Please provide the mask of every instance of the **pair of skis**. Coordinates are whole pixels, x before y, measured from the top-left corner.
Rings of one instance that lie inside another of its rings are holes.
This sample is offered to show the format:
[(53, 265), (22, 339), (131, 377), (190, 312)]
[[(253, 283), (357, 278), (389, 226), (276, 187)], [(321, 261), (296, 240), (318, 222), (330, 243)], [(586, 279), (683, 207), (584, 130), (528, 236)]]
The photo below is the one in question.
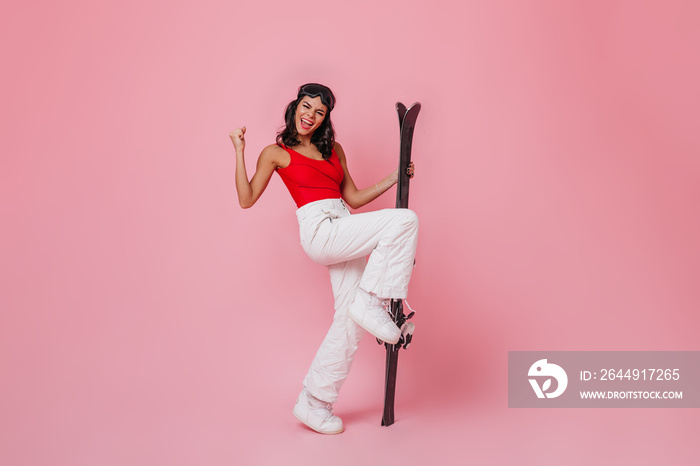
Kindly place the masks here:
[[(402, 331), (402, 336), (398, 343), (393, 345), (385, 343), (386, 354), (385, 394), (382, 426), (391, 426), (394, 422), (394, 407), (397, 369), (399, 348), (406, 348), (411, 343), (413, 331), (413, 324), (406, 321), (414, 315), (412, 311), (407, 317), (403, 312), (403, 300), (394, 298), (391, 302), (390, 313), (395, 323)], [(396, 109), (398, 114), (400, 127), (400, 158), (399, 163), (396, 208), (408, 208), (409, 188), (410, 176), (408, 171), (411, 160), (411, 151), (414, 129), (418, 114), (421, 108), (421, 103), (415, 103), (408, 109), (403, 103), (397, 102)]]

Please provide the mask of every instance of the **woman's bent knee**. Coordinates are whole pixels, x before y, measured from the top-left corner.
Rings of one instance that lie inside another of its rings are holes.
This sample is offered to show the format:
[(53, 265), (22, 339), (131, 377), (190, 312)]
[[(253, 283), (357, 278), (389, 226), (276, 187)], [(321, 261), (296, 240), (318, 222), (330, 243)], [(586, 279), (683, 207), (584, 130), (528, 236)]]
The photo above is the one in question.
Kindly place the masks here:
[(409, 226), (413, 226), (417, 227), (419, 223), (418, 217), (416, 213), (409, 209), (394, 209), (398, 212), (400, 212), (400, 216), (402, 224)]

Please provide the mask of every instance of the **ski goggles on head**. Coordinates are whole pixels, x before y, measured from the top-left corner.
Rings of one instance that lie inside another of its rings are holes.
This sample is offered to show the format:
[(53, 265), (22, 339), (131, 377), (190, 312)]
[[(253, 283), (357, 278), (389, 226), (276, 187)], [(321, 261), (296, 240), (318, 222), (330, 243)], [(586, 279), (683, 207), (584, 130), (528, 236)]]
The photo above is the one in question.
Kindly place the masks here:
[(329, 110), (329, 111), (333, 109), (335, 104), (335, 99), (330, 89), (325, 86), (319, 84), (313, 83), (302, 85), (299, 89), (297, 98), (301, 98), (303, 96), (308, 96), (312, 98), (320, 97), (322, 102)]

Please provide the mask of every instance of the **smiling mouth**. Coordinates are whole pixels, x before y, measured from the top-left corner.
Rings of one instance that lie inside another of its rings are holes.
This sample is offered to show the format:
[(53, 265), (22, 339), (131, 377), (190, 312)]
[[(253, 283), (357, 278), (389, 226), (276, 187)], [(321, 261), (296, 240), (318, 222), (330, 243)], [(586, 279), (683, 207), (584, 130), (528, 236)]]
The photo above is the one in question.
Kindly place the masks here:
[(305, 130), (311, 129), (311, 128), (313, 125), (313, 123), (308, 120), (301, 118), (300, 121), (300, 126)]

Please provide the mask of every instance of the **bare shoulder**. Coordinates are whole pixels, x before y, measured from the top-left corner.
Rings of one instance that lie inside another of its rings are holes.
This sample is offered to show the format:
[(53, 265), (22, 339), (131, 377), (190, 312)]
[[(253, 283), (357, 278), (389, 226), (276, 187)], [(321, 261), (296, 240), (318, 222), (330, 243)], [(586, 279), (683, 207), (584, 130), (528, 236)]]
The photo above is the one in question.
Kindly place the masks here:
[(261, 155), (265, 154), (266, 155), (273, 155), (271, 156), (282, 154), (287, 152), (283, 148), (277, 144), (270, 144), (264, 148), (261, 154)]
[(290, 157), (288, 153), (280, 146), (276, 144), (270, 144), (264, 148), (260, 155), (260, 161), (267, 162), (273, 164), (277, 167), (283, 167), (289, 165)]
[(344, 161), (345, 159), (345, 154), (343, 149), (339, 142), (335, 142), (334, 145), (334, 149), (338, 156), (341, 161)]

